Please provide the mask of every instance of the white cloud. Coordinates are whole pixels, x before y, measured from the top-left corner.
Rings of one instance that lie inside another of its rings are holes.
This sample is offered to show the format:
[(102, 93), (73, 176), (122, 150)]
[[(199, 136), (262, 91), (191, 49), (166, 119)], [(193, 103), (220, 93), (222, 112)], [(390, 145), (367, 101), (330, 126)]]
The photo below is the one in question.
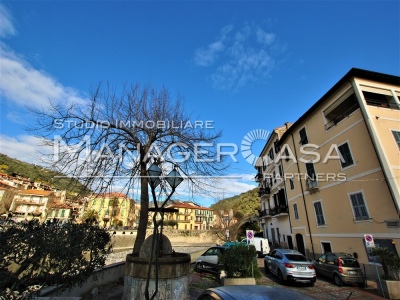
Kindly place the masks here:
[(14, 23), (12, 16), (8, 9), (2, 4), (0, 4), (0, 37), (3, 38), (10, 36), (13, 36), (17, 34), (17, 32), (15, 28), (13, 23)]
[[(226, 26), (221, 30), (218, 38), (218, 42), (213, 43), (206, 47), (198, 48), (195, 52), (195, 62), (198, 66), (209, 67), (213, 65), (215, 69), (211, 73), (210, 77), (215, 88), (225, 90), (238, 90), (251, 83), (261, 82), (267, 78), (275, 66), (277, 58), (286, 49), (277, 40), (275, 33), (265, 31), (260, 27), (246, 23), (240, 30), (234, 31), (232, 26)], [(214, 43), (218, 43), (218, 46)]]
[(10, 101), (21, 106), (25, 105), (47, 107), (50, 100), (54, 103), (83, 103), (84, 101), (74, 89), (65, 87), (44, 71), (36, 70), (20, 57), (16, 55), (11, 51), (2, 46), (0, 60), (0, 74), (1, 80), (0, 93), (6, 97)]
[(257, 40), (257, 41), (263, 44), (267, 45), (271, 45), (275, 40), (275, 34), (273, 33), (268, 33), (263, 30), (259, 28), (256, 30)]
[(198, 66), (206, 67), (213, 65), (215, 61), (219, 58), (219, 54), (225, 50), (225, 45), (224, 45), (228, 38), (228, 34), (233, 30), (233, 25), (227, 25), (222, 28), (218, 37), (216, 41), (211, 43), (206, 47), (201, 47), (195, 50), (194, 57), (194, 63)]
[(0, 153), (7, 155), (12, 158), (14, 158), (22, 161), (41, 165), (43, 164), (42, 157), (42, 153), (50, 153), (51, 149), (38, 146), (42, 144), (40, 139), (33, 136), (26, 135), (22, 135), (15, 137), (10, 137), (4, 134), (0, 134)]
[[(19, 106), (29, 105), (34, 106), (40, 106), (45, 107), (49, 105), (49, 101), (66, 104), (75, 103), (82, 103), (85, 101), (75, 89), (64, 86), (54, 78), (42, 70), (38, 70), (33, 67), (24, 59), (10, 49), (2, 42), (0, 45), (0, 75), (1, 81), (0, 90), (0, 94), (8, 100)], [(0, 4), (0, 36), (2, 39), (8, 36), (16, 35), (16, 30), (14, 26), (14, 21), (10, 12), (5, 6)]]

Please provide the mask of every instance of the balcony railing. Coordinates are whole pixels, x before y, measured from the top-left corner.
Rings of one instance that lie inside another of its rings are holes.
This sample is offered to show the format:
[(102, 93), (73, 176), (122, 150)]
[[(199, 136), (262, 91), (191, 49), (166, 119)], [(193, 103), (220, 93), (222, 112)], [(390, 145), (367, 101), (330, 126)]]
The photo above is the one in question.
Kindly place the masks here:
[(285, 214), (289, 213), (289, 210), (287, 205), (283, 205), (269, 209), (262, 210), (259, 214), (260, 217), (272, 216), (276, 216), (281, 214)]
[(270, 214), (270, 210), (268, 209), (264, 209), (266, 210), (262, 210), (259, 214), (260, 218), (261, 217), (269, 216)]
[(308, 178), (306, 180), (307, 189), (310, 193), (314, 193), (318, 191), (319, 189), (318, 185), (318, 181), (314, 179)]
[(30, 200), (20, 199), (15, 201), (17, 202), (15, 203), (20, 204), (31, 205), (35, 205), (42, 206), (47, 204), (44, 202), (39, 202), (34, 200)]
[(265, 195), (270, 195), (270, 188), (268, 187), (266, 188), (260, 188), (258, 193), (259, 195), (259, 197), (261, 197)]
[(263, 174), (260, 172), (259, 171), (255, 177), (255, 180), (258, 182), (262, 180), (263, 180)]

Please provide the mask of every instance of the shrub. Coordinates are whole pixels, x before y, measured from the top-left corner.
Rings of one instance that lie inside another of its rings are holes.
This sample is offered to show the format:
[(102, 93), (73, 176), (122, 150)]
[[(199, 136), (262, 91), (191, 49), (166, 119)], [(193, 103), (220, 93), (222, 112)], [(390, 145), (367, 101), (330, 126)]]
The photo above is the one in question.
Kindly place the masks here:
[(224, 265), (224, 269), (226, 273), (228, 278), (244, 278), (248, 277), (261, 278), (261, 272), (258, 266), (256, 258), (257, 254), (255, 247), (252, 245), (248, 246), (243, 244), (239, 244), (226, 249), (219, 257), (219, 262)]
[(43, 286), (57, 286), (59, 290), (71, 288), (77, 284), (81, 284), (98, 268), (103, 266), (112, 249), (110, 235), (105, 229), (87, 224), (77, 224), (41, 223), (32, 221), (24, 223), (16, 223), (5, 228), (0, 235), (0, 299), (15, 293), (26, 296), (33, 292), (38, 293)]
[(399, 280), (400, 264), (400, 258), (388, 248), (378, 247), (374, 248), (373, 247), (371, 254), (374, 256), (378, 257), (383, 269), (385, 279), (392, 280)]

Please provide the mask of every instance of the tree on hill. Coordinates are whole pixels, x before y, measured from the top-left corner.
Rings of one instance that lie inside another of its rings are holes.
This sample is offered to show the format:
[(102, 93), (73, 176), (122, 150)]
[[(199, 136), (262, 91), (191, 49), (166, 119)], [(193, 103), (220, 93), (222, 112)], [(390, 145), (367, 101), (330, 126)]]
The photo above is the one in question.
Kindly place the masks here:
[[(232, 197), (223, 199), (210, 206), (210, 208), (217, 212), (218, 217), (223, 219), (223, 214), (219, 213), (221, 211), (228, 212), (231, 208), (233, 212), (233, 216), (237, 221), (236, 223), (232, 223), (229, 227), (231, 239), (235, 239), (245, 235), (245, 230), (255, 230), (257, 233), (260, 229), (258, 222), (258, 218), (260, 207), (260, 202), (258, 194), (258, 188), (254, 189), (246, 192)], [(220, 239), (225, 239), (225, 228), (215, 228), (215, 232)]]
[[(85, 187), (97, 193), (107, 192), (111, 186), (122, 186), (121, 191), (129, 195), (139, 185), (141, 210), (138, 231), (132, 254), (138, 254), (145, 237), (148, 220), (149, 194), (147, 170), (151, 164), (156, 163), (166, 172), (176, 168), (184, 176), (192, 193), (198, 194), (213, 186), (212, 182), (216, 175), (221, 175), (226, 167), (224, 159), (218, 159), (217, 147), (204, 147), (204, 145), (216, 145), (222, 133), (205, 124), (194, 126), (194, 122), (184, 110), (180, 95), (173, 101), (166, 87), (158, 90), (149, 85), (143, 87), (138, 84), (124, 87), (119, 90), (108, 85), (99, 84), (91, 93), (89, 100), (83, 104), (66, 107), (62, 105), (53, 105), (48, 109), (32, 109), (36, 116), (38, 135), (42, 138), (47, 138), (47, 144), (59, 150), (52, 154), (49, 160), (56, 169), (72, 178), (78, 178)], [(163, 184), (161, 191), (164, 196), (171, 192), (168, 185)]]

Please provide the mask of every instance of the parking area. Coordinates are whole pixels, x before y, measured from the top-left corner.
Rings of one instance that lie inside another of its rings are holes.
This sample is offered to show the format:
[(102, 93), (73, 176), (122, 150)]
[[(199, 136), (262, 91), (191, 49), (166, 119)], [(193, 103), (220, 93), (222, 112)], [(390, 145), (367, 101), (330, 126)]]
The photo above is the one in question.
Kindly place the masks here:
[[(368, 286), (365, 288), (360, 288), (356, 286), (351, 286), (347, 285), (340, 287), (336, 286), (333, 282), (326, 278), (318, 277), (314, 286), (312, 287), (305, 283), (293, 283), (284, 286), (284, 287), (298, 291), (316, 299), (324, 300), (343, 299), (355, 300), (357, 299), (370, 300), (385, 299), (380, 297), (376, 288), (376, 284), (373, 282), (368, 282)], [(214, 287), (220, 285), (217, 281), (213, 280), (213, 277), (209, 275), (193, 272), (191, 278), (190, 299), (195, 300), (202, 291), (210, 287)], [(272, 286), (282, 286), (272, 274), (266, 274), (264, 268), (264, 263), (263, 258), (258, 258), (257, 261), (263, 275), (257, 282), (257, 284)]]

